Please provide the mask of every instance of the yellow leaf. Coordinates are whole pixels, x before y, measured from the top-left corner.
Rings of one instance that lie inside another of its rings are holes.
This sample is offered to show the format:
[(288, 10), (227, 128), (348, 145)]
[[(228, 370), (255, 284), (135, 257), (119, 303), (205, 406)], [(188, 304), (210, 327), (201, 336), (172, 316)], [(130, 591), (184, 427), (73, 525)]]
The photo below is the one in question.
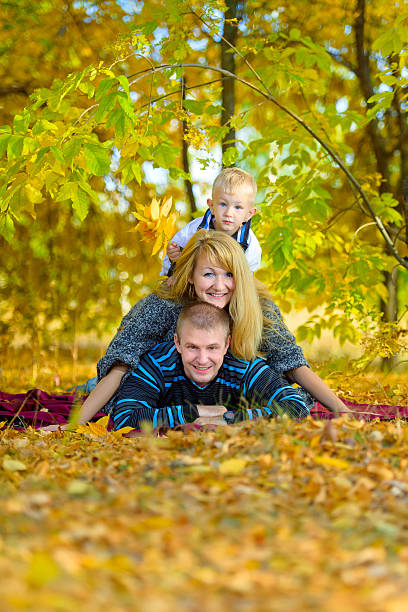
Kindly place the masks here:
[(154, 198), (152, 201), (150, 209), (150, 215), (153, 220), (158, 220), (159, 218), (159, 202)]
[(171, 518), (164, 516), (152, 516), (144, 519), (139, 523), (144, 529), (151, 530), (158, 530), (168, 528), (173, 526), (174, 522)]
[(222, 462), (219, 467), (219, 471), (223, 474), (237, 474), (241, 472), (245, 467), (247, 462), (241, 458), (233, 458)]
[(38, 203), (42, 202), (44, 198), (43, 197), (40, 191), (32, 186), (31, 184), (27, 183), (24, 188), (28, 199), (31, 203)]
[(313, 458), (314, 462), (320, 465), (342, 469), (347, 469), (351, 466), (348, 461), (325, 455), (317, 456)]
[(160, 213), (162, 217), (163, 216), (167, 217), (171, 209), (172, 205), (172, 197), (169, 198), (164, 200)]
[(152, 255), (155, 255), (160, 249), (163, 243), (163, 238), (161, 232), (157, 237), (152, 250)]
[(114, 435), (119, 437), (129, 432), (129, 431), (133, 431), (134, 428), (127, 426), (124, 427), (119, 429), (111, 432)]
[(27, 582), (33, 586), (38, 587), (42, 586), (54, 580), (60, 573), (60, 568), (51, 556), (45, 552), (36, 552), (32, 557), (26, 576)]
[(177, 215), (174, 211), (167, 219), (164, 225), (163, 229), (166, 236), (172, 237), (174, 233), (175, 225), (177, 217)]
[(12, 472), (19, 471), (23, 471), (27, 469), (24, 463), (20, 462), (22, 461), (12, 459), (8, 457), (7, 457), (3, 459), (3, 468), (7, 470)]
[(101, 418), (96, 422), (91, 422), (86, 425), (81, 424), (77, 426), (76, 431), (79, 433), (87, 433), (96, 436), (103, 436), (107, 435), (107, 427), (109, 420), (109, 415)]
[(85, 481), (81, 480), (74, 480), (67, 484), (67, 492), (71, 495), (78, 495), (78, 496), (86, 494), (89, 490), (89, 485), (90, 484)]

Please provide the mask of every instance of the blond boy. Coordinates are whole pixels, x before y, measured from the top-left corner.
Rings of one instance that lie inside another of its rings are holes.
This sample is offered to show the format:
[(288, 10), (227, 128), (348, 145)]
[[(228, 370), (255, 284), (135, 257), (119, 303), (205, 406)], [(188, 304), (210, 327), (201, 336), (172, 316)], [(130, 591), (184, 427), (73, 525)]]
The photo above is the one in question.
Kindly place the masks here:
[(257, 188), (254, 178), (244, 170), (232, 167), (224, 169), (215, 179), (212, 189), (212, 198), (207, 200), (208, 209), (203, 217), (196, 218), (175, 234), (168, 246), (166, 258), (164, 258), (161, 276), (172, 275), (172, 270), (178, 257), (192, 235), (201, 229), (214, 229), (225, 233), (236, 239), (243, 248), (251, 270), (255, 271), (259, 268), (261, 259), (261, 248), (257, 239), (250, 227), (252, 217), (256, 213), (255, 200)]

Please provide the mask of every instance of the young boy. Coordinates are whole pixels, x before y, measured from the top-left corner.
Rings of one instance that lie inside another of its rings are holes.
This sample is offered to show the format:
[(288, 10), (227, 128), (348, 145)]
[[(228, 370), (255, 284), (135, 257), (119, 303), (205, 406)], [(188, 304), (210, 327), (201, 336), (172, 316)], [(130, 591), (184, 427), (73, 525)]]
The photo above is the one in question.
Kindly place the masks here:
[(242, 245), (251, 270), (255, 271), (259, 268), (261, 259), (261, 248), (257, 239), (250, 227), (252, 216), (257, 212), (254, 204), (257, 190), (256, 182), (252, 176), (244, 170), (232, 167), (224, 169), (215, 179), (212, 189), (212, 199), (207, 199), (208, 209), (203, 217), (196, 218), (175, 234), (167, 249), (167, 254), (164, 259), (161, 274), (163, 276), (171, 276), (178, 257), (192, 235), (201, 229), (214, 229), (225, 233), (233, 237)]

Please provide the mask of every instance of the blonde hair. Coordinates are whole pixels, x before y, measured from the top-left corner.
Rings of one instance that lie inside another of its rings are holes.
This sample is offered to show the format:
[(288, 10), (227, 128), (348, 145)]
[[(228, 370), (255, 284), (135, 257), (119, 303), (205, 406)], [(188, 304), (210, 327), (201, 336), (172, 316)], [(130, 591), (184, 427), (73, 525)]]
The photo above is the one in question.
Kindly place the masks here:
[(156, 292), (160, 297), (184, 304), (197, 300), (192, 282), (194, 270), (199, 256), (205, 256), (212, 263), (232, 273), (235, 283), (235, 288), (229, 304), (228, 309), (232, 324), (231, 352), (237, 357), (246, 360), (255, 358), (262, 340), (262, 335), (264, 318), (262, 312), (260, 300), (255, 282), (242, 248), (236, 241), (225, 233), (202, 229), (192, 236), (177, 260), (176, 269), (170, 285), (167, 278), (162, 280)]
[(215, 179), (212, 188), (212, 197), (213, 199), (216, 188), (221, 187), (227, 194), (235, 193), (237, 189), (244, 189), (253, 194), (253, 201), (255, 201), (257, 190), (256, 182), (252, 175), (241, 169), (233, 167), (229, 167), (220, 172)]

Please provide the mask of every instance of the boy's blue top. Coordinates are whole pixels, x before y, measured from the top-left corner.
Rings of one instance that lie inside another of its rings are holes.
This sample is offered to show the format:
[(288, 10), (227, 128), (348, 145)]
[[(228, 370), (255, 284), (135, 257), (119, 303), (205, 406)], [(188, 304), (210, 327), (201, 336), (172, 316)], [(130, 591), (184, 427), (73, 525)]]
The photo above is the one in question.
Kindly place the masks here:
[(249, 362), (235, 358), (229, 350), (225, 356), (223, 363), (216, 377), (204, 387), (200, 387), (185, 375), (181, 358), (173, 342), (166, 342), (158, 345), (142, 357), (137, 368), (127, 378), (121, 389), (112, 415), (116, 429), (126, 426), (140, 428), (142, 422), (151, 422), (154, 427), (163, 425), (172, 426), (194, 421), (199, 415), (196, 405), (221, 405), (236, 412), (236, 421), (264, 417), (270, 417), (282, 412), (296, 418), (302, 418), (308, 415), (309, 411), (300, 395), (290, 386), (285, 378), (270, 368), (265, 361), (259, 358)]
[[(251, 224), (252, 218), (248, 221), (243, 223), (237, 232), (232, 237), (238, 241), (243, 247), (250, 269), (254, 272), (260, 267), (261, 259), (261, 248), (257, 239), (254, 233), (251, 229)], [(189, 240), (195, 233), (201, 229), (215, 229), (213, 216), (210, 209), (208, 209), (203, 217), (198, 217), (189, 223), (175, 234), (171, 241), (176, 243), (183, 249)], [(171, 265), (171, 262), (167, 255), (166, 255), (163, 261), (161, 276), (167, 276)]]

